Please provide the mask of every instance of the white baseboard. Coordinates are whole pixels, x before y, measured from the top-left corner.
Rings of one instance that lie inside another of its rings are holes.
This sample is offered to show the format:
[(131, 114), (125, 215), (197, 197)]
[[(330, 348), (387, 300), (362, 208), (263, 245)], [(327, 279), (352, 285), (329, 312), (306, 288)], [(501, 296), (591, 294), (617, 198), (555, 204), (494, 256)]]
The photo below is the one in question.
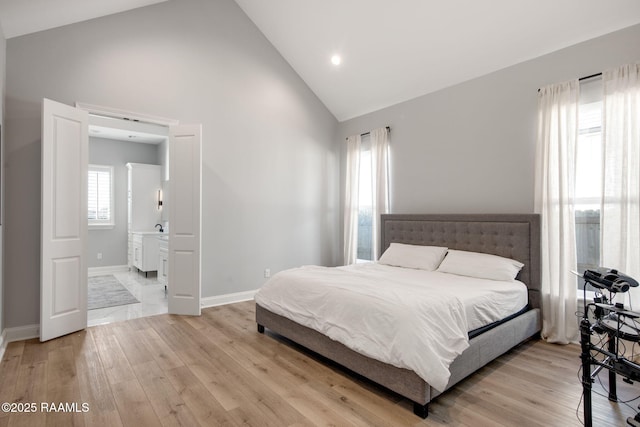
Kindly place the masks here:
[(6, 330), (3, 330), (1, 335), (0, 333), (0, 361), (2, 361), (6, 348), (6, 347), (8, 343), (6, 341)]
[(0, 351), (3, 355), (7, 345), (11, 342), (25, 340), (39, 337), (39, 325), (35, 324), (33, 325), (29, 325), (11, 328), (6, 328), (4, 329), (0, 338)]
[(28, 325), (24, 326), (11, 328), (5, 328), (0, 336), (0, 359), (1, 361), (7, 346), (10, 342), (25, 340), (39, 337), (39, 325)]
[(35, 338), (39, 338), (39, 324), (35, 324), (33, 325), (29, 325), (5, 329), (6, 334), (5, 338), (6, 338), (7, 343)]
[(205, 298), (201, 298), (201, 307), (204, 308), (234, 303), (250, 300), (252, 300), (257, 290), (251, 290), (253, 291), (248, 291), (229, 294)]
[(88, 277), (96, 276), (112, 274), (121, 272), (125, 272), (129, 271), (128, 265), (118, 265), (114, 266), (94, 267), (88, 268)]

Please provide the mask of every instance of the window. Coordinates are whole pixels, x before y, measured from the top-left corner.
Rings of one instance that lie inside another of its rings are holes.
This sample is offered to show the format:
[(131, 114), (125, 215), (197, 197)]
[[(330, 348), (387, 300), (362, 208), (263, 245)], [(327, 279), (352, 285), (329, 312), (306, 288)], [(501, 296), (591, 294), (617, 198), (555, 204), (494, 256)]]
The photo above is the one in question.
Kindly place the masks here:
[(90, 228), (110, 228), (114, 226), (113, 213), (114, 215), (113, 202), (113, 166), (89, 165), (88, 170), (88, 223)]
[(375, 129), (365, 134), (351, 136), (347, 138), (347, 148), (344, 202), (345, 215), (344, 230), (344, 258), (345, 266), (360, 261), (368, 261), (378, 259), (378, 239), (381, 215), (389, 211), (389, 127)]
[[(602, 115), (602, 79), (596, 79), (580, 83), (580, 99), (578, 123), (578, 136), (576, 152), (575, 191), (575, 212), (576, 222), (575, 226), (577, 258), (577, 271), (582, 272), (587, 269), (594, 269), (600, 265), (600, 213), (602, 193), (602, 166), (603, 162)], [(584, 282), (579, 279), (579, 289), (583, 288)]]
[(371, 146), (369, 134), (362, 137), (360, 156), (360, 160), (358, 188), (358, 233), (357, 260), (362, 261), (371, 261), (374, 259), (373, 250), (374, 241), (373, 236), (373, 194), (372, 186), (373, 182), (372, 169)]

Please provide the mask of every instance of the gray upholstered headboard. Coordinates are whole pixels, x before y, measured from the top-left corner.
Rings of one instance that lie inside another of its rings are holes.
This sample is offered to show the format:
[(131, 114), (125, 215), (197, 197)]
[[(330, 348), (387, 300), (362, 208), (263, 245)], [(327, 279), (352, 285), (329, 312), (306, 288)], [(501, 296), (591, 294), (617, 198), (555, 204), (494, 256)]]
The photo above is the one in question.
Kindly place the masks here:
[(538, 214), (384, 214), (382, 218), (381, 231), (381, 253), (393, 242), (419, 245), (444, 246), (453, 249), (487, 253), (515, 259), (525, 264), (518, 277), (529, 289), (529, 304), (535, 308), (540, 308), (540, 220)]

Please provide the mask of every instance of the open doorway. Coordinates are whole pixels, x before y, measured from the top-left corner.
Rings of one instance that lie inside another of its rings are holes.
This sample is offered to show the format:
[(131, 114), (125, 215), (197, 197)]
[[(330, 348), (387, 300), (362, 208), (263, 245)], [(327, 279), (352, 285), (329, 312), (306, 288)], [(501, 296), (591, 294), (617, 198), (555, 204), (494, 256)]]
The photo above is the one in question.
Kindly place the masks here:
[[(88, 165), (88, 113), (100, 114), (104, 109), (98, 111), (86, 106), (73, 107), (43, 98), (42, 112), (41, 177), (42, 188), (41, 219), (41, 246), (40, 263), (41, 275), (40, 298), (40, 341), (46, 341), (87, 327), (87, 287), (88, 269), (87, 265), (88, 217), (87, 187)], [(201, 257), (202, 125), (169, 124), (168, 164), (170, 177), (168, 189), (172, 200), (169, 204), (168, 281), (168, 312), (172, 314), (201, 315)], [(107, 117), (143, 121), (133, 115), (103, 114)]]
[(87, 263), (88, 268), (87, 317), (89, 326), (160, 314), (168, 313), (167, 283), (168, 265), (169, 223), (168, 213), (169, 203), (168, 126), (117, 117), (108, 117), (97, 114), (89, 114), (88, 216)]

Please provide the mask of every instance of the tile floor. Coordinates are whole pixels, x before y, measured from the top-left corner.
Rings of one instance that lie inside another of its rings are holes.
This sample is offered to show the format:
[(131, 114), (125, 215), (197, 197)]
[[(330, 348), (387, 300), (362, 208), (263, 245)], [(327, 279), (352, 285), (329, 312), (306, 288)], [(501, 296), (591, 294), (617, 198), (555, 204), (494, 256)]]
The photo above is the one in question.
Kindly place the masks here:
[(168, 313), (168, 304), (166, 295), (164, 285), (158, 282), (155, 272), (150, 272), (146, 279), (144, 274), (136, 271), (129, 272), (120, 272), (112, 274), (140, 301), (140, 303), (97, 309), (88, 311), (88, 326), (92, 326), (159, 314)]

